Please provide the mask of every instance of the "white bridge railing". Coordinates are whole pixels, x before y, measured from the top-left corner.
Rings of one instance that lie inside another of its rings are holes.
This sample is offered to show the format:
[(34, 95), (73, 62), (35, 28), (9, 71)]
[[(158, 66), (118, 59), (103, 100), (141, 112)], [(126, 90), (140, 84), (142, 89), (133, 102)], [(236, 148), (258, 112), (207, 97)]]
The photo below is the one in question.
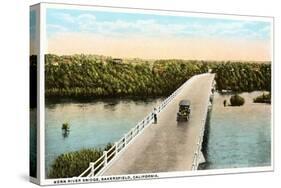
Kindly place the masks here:
[[(115, 158), (121, 154), (121, 151), (124, 151), (127, 145), (131, 143), (133, 139), (140, 134), (147, 126), (151, 124), (154, 118), (153, 116), (153, 112), (150, 112), (148, 115), (133, 128), (127, 133), (108, 150), (103, 152), (103, 155), (98, 159), (94, 162), (90, 163), (88, 168), (82, 173), (78, 176), (81, 177), (90, 177), (100, 175), (105, 169), (107, 167), (113, 162)], [(170, 102), (182, 89), (186, 84), (191, 82), (195, 77), (199, 76), (201, 75), (197, 75), (192, 77), (183, 84), (176, 90), (157, 107), (156, 108), (156, 113), (158, 113), (162, 111)]]
[(205, 109), (202, 121), (199, 135), (199, 139), (198, 139), (196, 147), (196, 152), (195, 150), (192, 164), (192, 170), (197, 170), (200, 163), (200, 157), (204, 157), (205, 156), (200, 156), (201, 154), (202, 145), (204, 137), (205, 128), (206, 120), (208, 114), (209, 106), (213, 104), (211, 104), (213, 100), (214, 90), (213, 90), (215, 86), (215, 82), (213, 80), (212, 85), (212, 87), (208, 98), (207, 99), (208, 108), (205, 108)]

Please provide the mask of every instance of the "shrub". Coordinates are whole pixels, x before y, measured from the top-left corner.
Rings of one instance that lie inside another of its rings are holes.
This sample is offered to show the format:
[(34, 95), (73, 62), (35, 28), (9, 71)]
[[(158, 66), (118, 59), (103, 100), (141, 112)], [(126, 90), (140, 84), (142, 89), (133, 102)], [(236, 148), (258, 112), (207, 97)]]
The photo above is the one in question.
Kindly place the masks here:
[[(103, 152), (103, 150), (99, 148), (100, 149), (84, 149), (77, 151), (65, 153), (58, 156), (54, 161), (51, 166), (51, 169), (48, 174), (48, 178), (60, 178), (75, 177), (79, 176), (82, 172), (88, 168), (90, 162), (94, 162), (102, 156)], [(111, 145), (112, 144), (107, 144), (106, 148), (104, 150), (108, 149), (109, 145)]]
[(63, 123), (62, 126), (62, 130), (67, 131), (69, 131), (70, 127), (68, 123)]
[(245, 101), (243, 97), (242, 97), (237, 94), (236, 94), (232, 96), (231, 95), (230, 102), (231, 106), (242, 106), (243, 105)]
[(271, 101), (271, 94), (270, 93), (268, 94), (264, 94), (263, 92), (263, 94), (257, 97), (252, 101), (255, 103), (269, 103), (270, 105)]

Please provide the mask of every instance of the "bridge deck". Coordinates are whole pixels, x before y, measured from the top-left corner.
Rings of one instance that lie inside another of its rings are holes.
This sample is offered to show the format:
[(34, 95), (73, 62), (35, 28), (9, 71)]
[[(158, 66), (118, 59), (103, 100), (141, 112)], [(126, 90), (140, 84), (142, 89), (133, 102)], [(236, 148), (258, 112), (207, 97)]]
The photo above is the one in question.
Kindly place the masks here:
[[(133, 143), (127, 146), (128, 147), (114, 163), (101, 175), (112, 175), (133, 174), (144, 173), (163, 172), (182, 171), (191, 170), (194, 153), (196, 149), (200, 131), (202, 119), (204, 119), (204, 112), (208, 106), (206, 98), (208, 98), (212, 87), (212, 82), (214, 78), (214, 74), (202, 74), (204, 75), (199, 75), (193, 78), (167, 106), (158, 115), (158, 124), (153, 124), (145, 129), (143, 133), (136, 138)], [(191, 102), (191, 119), (187, 122), (182, 122), (178, 123), (176, 120), (176, 113), (177, 115), (179, 101), (183, 99), (189, 99)]]

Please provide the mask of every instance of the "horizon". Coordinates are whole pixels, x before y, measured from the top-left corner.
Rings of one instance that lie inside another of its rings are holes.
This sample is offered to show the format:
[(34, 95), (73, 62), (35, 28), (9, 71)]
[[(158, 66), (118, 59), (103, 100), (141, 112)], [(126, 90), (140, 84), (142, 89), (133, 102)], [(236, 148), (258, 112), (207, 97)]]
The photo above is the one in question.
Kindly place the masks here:
[(135, 58), (144, 59), (175, 59), (213, 61), (253, 61), (264, 62), (271, 61), (271, 23), (263, 21), (236, 20), (215, 18), (157, 15), (138, 13), (130, 13), (110, 12), (94, 10), (62, 9), (47, 9), (46, 21), (47, 25), (47, 52), (60, 55), (89, 54), (99, 54), (126, 59), (131, 59)]
[[(173, 60), (190, 61), (203, 61), (209, 63), (218, 63), (222, 62), (239, 63), (271, 63), (271, 60), (266, 61), (252, 60), (226, 60), (228, 59), (222, 60), (216, 60), (208, 59), (210, 60), (194, 59), (187, 59), (171, 58), (163, 59), (165, 58), (159, 59), (148, 59), (136, 57), (134, 58), (123, 58), (111, 56), (102, 55), (98, 54), (86, 54), (82, 53), (72, 54), (62, 54), (60, 55), (52, 53), (46, 53), (43, 55), (53, 55), (61, 57), (64, 56), (97, 56), (109, 58), (115, 59), (130, 60), (139, 60), (137, 59), (144, 61), (148, 61), (169, 60)], [(32, 54), (35, 55), (36, 57), (36, 54)]]

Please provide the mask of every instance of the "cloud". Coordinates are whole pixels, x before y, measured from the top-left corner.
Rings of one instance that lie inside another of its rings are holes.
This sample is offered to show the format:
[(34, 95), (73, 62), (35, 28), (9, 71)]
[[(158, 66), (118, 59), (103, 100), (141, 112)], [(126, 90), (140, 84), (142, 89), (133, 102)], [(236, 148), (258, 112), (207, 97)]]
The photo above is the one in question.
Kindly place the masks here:
[(75, 17), (67, 13), (59, 13), (54, 16), (61, 20), (65, 22), (74, 23), (75, 23)]
[(96, 21), (96, 17), (94, 15), (88, 14), (83, 14), (79, 15), (76, 19), (75, 17), (75, 21), (78, 25), (81, 31), (90, 31), (90, 27), (91, 28), (95, 27)]
[(192, 18), (190, 17), (178, 19), (175, 17), (147, 16), (135, 16), (125, 15), (119, 16), (114, 13), (104, 13), (95, 14), (95, 12), (66, 12), (56, 12), (52, 14), (48, 14), (47, 20), (48, 48), (50, 53), (64, 54), (83, 53), (90, 53), (122, 57), (159, 58), (205, 59), (218, 59), (223, 60), (227, 59), (234, 60), (270, 60), (270, 31), (271, 27), (270, 23), (257, 21), (234, 20), (202, 18)]
[(66, 25), (76, 32), (94, 33), (115, 36), (139, 35), (146, 36), (181, 36), (192, 37), (196, 36), (201, 37), (224, 37), (256, 39), (264, 39), (269, 38), (268, 29), (270, 24), (266, 24), (262, 26), (258, 23), (251, 21), (241, 21), (227, 20), (229, 21), (222, 20), (206, 22), (194, 21), (189, 21), (178, 23), (164, 23), (156, 19), (143, 19), (129, 20), (117, 18), (108, 20), (99, 20), (94, 14), (88, 13), (73, 15), (70, 13), (57, 13), (56, 17), (61, 20), (61, 27), (56, 24), (57, 30), (54, 29), (54, 25), (50, 24), (50, 33), (54, 34), (65, 31), (72, 31), (62, 25)]

